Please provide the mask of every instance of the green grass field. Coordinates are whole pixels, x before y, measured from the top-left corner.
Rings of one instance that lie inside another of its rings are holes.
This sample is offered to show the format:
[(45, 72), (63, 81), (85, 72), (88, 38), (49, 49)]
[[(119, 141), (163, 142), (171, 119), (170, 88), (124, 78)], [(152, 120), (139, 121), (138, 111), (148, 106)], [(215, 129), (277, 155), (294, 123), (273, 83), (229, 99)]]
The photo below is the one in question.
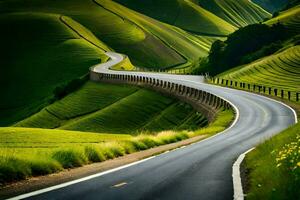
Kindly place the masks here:
[[(1, 84), (0, 88), (1, 92), (0, 107), (0, 125), (8, 125), (25, 117), (35, 112), (48, 102), (52, 95), (55, 87), (75, 78), (85, 75), (91, 65), (98, 63), (107, 59), (103, 54), (103, 50), (80, 38), (76, 33), (60, 22), (59, 15), (53, 14), (31, 13), (18, 13), (16, 14), (6, 14), (0, 15), (1, 36), (2, 46), (6, 51), (1, 51), (1, 67), (0, 78)], [(101, 46), (102, 44), (96, 40), (92, 34), (86, 31), (83, 34), (90, 38)], [(77, 23), (68, 18), (71, 23), (75, 24)], [(82, 31), (85, 27), (80, 27)]]
[(141, 4), (138, 0), (117, 0), (117, 2), (127, 7), (154, 18), (158, 20), (181, 28), (190, 32), (196, 33), (200, 35), (204, 34), (209, 35), (227, 35), (235, 30), (235, 27), (230, 24), (222, 19), (204, 9), (191, 1), (179, 0), (180, 1), (168, 0), (161, 1), (157, 0), (152, 0)]
[(282, 200), (283, 199), (298, 199), (300, 195), (299, 187), (300, 183), (300, 123), (286, 130), (260, 145), (246, 157), (246, 166), (249, 171), (250, 169), (249, 182), (250, 189), (247, 194), (247, 199), (251, 200), (262, 199)]
[(268, 56), (249, 64), (232, 69), (217, 76), (219, 77), (230, 80), (249, 83), (254, 84), (258, 84), (294, 92), (299, 92), (300, 88), (300, 51), (300, 45), (295, 45), (297, 46), (288, 47), (280, 52), (270, 56)]
[(299, 34), (300, 30), (300, 5), (299, 5), (290, 9), (280, 12), (278, 16), (267, 21), (265, 23), (270, 25), (273, 24), (278, 23), (278, 22), (283, 24), (289, 28), (289, 31), (295, 34)]
[(89, 82), (77, 91), (54, 103), (46, 107), (39, 112), (15, 124), (15, 126), (22, 127), (51, 128), (106, 133), (121, 134), (135, 134), (142, 131), (155, 132), (163, 130), (193, 130), (203, 126), (207, 125), (207, 119), (200, 113), (198, 113), (189, 105), (151, 91), (130, 86), (122, 85), (113, 85)]
[[(119, 6), (111, 1), (100, 0), (98, 1), (83, 1), (77, 0), (65, 2), (52, 1), (48, 0), (42, 2), (31, 0), (24, 5), (25, 0), (15, 0), (11, 1), (2, 1), (0, 10), (2, 13), (19, 12), (58, 13), (72, 18), (95, 34), (95, 36), (112, 49), (118, 52), (127, 54), (135, 66), (151, 67), (162, 68), (174, 66), (188, 62), (182, 55), (186, 50), (188, 53), (194, 51), (191, 62), (198, 59), (199, 57), (207, 54), (207, 50), (203, 49), (199, 43), (197, 43), (197, 38), (191, 39), (192, 35), (186, 34), (179, 34), (171, 28), (157, 21), (153, 21), (146, 16), (142, 16), (130, 10), (117, 8), (119, 13), (115, 14), (115, 8)], [(169, 43), (174, 40), (183, 45), (170, 45)], [(141, 24), (139, 21), (147, 19), (147, 27)], [(164, 32), (168, 32), (167, 36)], [(156, 31), (152, 32), (154, 28)]]
[(238, 0), (240, 1), (232, 0), (213, 0), (209, 1), (205, 0), (198, 0), (198, 4), (202, 6), (204, 8), (218, 16), (231, 24), (237, 27), (242, 27), (251, 24), (257, 23), (264, 20), (266, 18), (270, 18), (271, 16), (272, 15), (260, 7), (248, 0)]
[(134, 137), (126, 134), (109, 134), (60, 130), (31, 128), (8, 127), (0, 128), (0, 184), (6, 183), (12, 181), (20, 180), (34, 176), (48, 174), (59, 171), (65, 168), (71, 168), (94, 162), (100, 162), (137, 151), (143, 150), (157, 146), (174, 142), (189, 138), (194, 136), (201, 135), (210, 136), (227, 128), (233, 119), (234, 115), (230, 109), (226, 111), (220, 111), (216, 120), (208, 126), (191, 132), (185, 131), (168, 131), (158, 132), (154, 135), (150, 135), (142, 134)]
[(253, 2), (259, 5), (267, 10), (272, 13), (273, 13), (282, 9), (286, 6), (289, 0), (254, 0), (251, 2)]

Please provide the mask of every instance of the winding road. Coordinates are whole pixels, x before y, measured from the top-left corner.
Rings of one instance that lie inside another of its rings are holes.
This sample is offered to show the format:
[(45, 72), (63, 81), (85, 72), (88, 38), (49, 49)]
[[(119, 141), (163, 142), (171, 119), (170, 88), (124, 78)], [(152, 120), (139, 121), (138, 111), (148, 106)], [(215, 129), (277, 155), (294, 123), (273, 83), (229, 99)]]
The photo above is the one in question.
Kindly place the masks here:
[(114, 199), (118, 200), (125, 199), (135, 200), (136, 199), (168, 199), (172, 200), (179, 199), (194, 200), (192, 199), (202, 200), (233, 199), (232, 165), (239, 155), (249, 149), (255, 146), (261, 142), (291, 125), (297, 121), (296, 116), (293, 110), (287, 106), (283, 104), (265, 97), (243, 91), (220, 87), (203, 83), (203, 78), (198, 76), (162, 74), (146, 72), (115, 71), (108, 69), (123, 60), (123, 55), (115, 53), (109, 52), (106, 54), (112, 59), (105, 63), (96, 66), (92, 69), (97, 72), (115, 74), (132, 74), (142, 76), (155, 78), (185, 85), (203, 90), (217, 95), (226, 99), (232, 103), (237, 110), (237, 118), (233, 126), (220, 134), (194, 144), (165, 153), (119, 169), (106, 172), (93, 177), (80, 180), (71, 184), (61, 185), (57, 187), (31, 193), (14, 198), (17, 199), (23, 198), (34, 199), (62, 199), (66, 200), (85, 199), (109, 200)]

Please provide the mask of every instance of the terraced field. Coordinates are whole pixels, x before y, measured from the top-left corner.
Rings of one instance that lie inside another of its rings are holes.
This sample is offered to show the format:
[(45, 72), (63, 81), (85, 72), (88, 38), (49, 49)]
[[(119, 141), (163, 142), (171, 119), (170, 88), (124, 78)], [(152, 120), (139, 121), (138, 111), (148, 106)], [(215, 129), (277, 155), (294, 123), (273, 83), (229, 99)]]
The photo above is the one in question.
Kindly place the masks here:
[[(112, 1), (100, 0), (96, 1), (80, 0), (61, 2), (47, 0), (42, 2), (31, 0), (30, 1), (18, 0), (8, 1), (1, 1), (0, 13), (28, 12), (51, 13), (58, 13), (62, 15), (70, 17), (77, 21), (95, 34), (95, 36), (106, 44), (112, 49), (121, 53), (125, 53), (135, 65), (146, 67), (151, 67), (162, 68), (180, 65), (188, 61), (191, 62), (198, 60), (199, 57), (207, 55), (207, 48), (203, 49), (200, 43), (197, 43), (198, 39), (188, 34), (180, 34), (176, 31), (160, 22), (156, 21), (150, 20), (146, 26), (139, 21), (149, 19), (145, 16), (143, 16), (128, 9), (121, 9), (117, 4)], [(178, 41), (176, 44), (171, 45), (171, 41)], [(118, 13), (115, 13), (117, 8)], [(138, 16), (138, 20), (135, 16)]]
[(1, 51), (0, 86), (1, 93), (0, 106), (0, 125), (8, 125), (25, 117), (35, 112), (48, 102), (48, 100), (52, 97), (54, 88), (73, 79), (80, 77), (86, 74), (90, 66), (99, 62), (106, 61), (107, 57), (103, 53), (107, 47), (102, 43), (96, 39), (94, 35), (76, 22), (69, 18), (65, 18), (68, 22), (73, 24), (85, 37), (90, 39), (96, 46), (83, 39), (76, 33), (60, 22), (60, 15), (54, 14), (32, 13), (16, 13), (14, 14), (4, 14), (0, 15), (0, 22), (1, 30), (0, 34), (2, 47), (6, 51)]
[(211, 1), (205, 0), (197, 0), (198, 5), (211, 12), (228, 22), (233, 25), (237, 27), (242, 27), (251, 24), (257, 23), (264, 20), (266, 18), (270, 18), (271, 16), (272, 15), (260, 7), (248, 0), (209, 0)]
[(295, 34), (299, 34), (300, 32), (300, 5), (299, 5), (292, 8), (282, 12), (278, 16), (267, 21), (266, 24), (273, 24), (278, 23), (278, 22), (283, 24), (289, 28), (289, 31)]
[(117, 0), (117, 2), (127, 7), (166, 23), (179, 27), (190, 32), (196, 33), (201, 35), (203, 34), (214, 35), (218, 35), (225, 36), (234, 31), (235, 27), (230, 24), (222, 19), (204, 9), (191, 1), (179, 0), (180, 1), (168, 0), (161, 1), (157, 0), (152, 0), (141, 3), (137, 0)]
[(290, 0), (253, 0), (251, 1), (259, 5), (270, 12), (273, 13), (284, 8), (288, 2)]
[(94, 132), (119, 134), (135, 134), (142, 131), (153, 131), (170, 130), (174, 129), (179, 130), (194, 130), (207, 125), (207, 120), (203, 115), (194, 111), (192, 107), (171, 98), (165, 97), (153, 92), (135, 87), (111, 85), (88, 82), (85, 86), (61, 100), (56, 102), (30, 117), (16, 124), (15, 126), (22, 127), (51, 128)]
[(273, 87), (283, 89), (288, 91), (292, 91), (299, 92), (300, 90), (300, 47), (299, 45), (291, 47), (283, 51), (271, 56), (266, 57), (247, 65), (236, 68), (219, 75), (219, 77), (231, 80), (236, 80), (241, 82), (254, 83)]

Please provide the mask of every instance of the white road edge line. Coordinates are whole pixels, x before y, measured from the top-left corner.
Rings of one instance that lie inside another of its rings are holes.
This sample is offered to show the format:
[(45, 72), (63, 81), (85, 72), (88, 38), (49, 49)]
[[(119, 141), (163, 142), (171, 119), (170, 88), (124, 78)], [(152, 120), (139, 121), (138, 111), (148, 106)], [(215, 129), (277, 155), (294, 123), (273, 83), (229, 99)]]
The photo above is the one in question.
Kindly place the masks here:
[[(244, 200), (244, 197), (245, 195), (243, 191), (242, 182), (240, 174), (240, 166), (244, 159), (246, 155), (254, 149), (256, 148), (254, 147), (241, 154), (235, 162), (232, 167), (233, 186), (234, 192), (234, 200)], [(296, 112), (293, 108), (288, 105), (287, 105), (282, 102), (275, 100), (271, 98), (260, 95), (254, 93), (250, 93), (255, 95), (256, 95), (278, 103), (283, 105), (288, 108), (293, 112), (295, 120), (295, 124), (298, 123), (297, 113)], [(244, 91), (249, 93), (251, 92), (246, 91)]]
[(18, 200), (27, 198), (38, 195), (44, 193), (48, 192), (62, 188), (72, 185), (82, 182), (99, 177), (107, 174), (121, 170), (147, 161), (157, 156), (151, 156), (151, 157), (141, 160), (135, 162), (122, 166), (112, 169), (102, 172), (95, 174), (82, 178), (71, 181), (57, 185), (42, 189), (24, 194), (7, 199), (8, 200)]
[(244, 159), (246, 154), (253, 150), (255, 148), (252, 148), (248, 150), (240, 155), (233, 165), (232, 170), (233, 185), (234, 193), (234, 200), (244, 200), (244, 196), (242, 184), (240, 173), (240, 166)]

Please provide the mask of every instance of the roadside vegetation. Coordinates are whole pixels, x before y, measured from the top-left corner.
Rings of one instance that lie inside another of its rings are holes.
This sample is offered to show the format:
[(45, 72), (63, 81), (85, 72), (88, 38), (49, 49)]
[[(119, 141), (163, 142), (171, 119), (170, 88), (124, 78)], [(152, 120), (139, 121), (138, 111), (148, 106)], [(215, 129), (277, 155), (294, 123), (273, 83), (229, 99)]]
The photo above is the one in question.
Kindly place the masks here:
[(135, 137), (124, 134), (119, 135), (115, 134), (105, 134), (82, 132), (60, 130), (29, 128), (18, 128), (14, 127), (0, 128), (0, 183), (2, 184), (27, 178), (32, 176), (43, 175), (56, 172), (68, 168), (78, 167), (89, 163), (100, 162), (134, 152), (151, 148), (158, 146), (175, 142), (199, 135), (204, 135), (207, 137), (226, 129), (234, 118), (234, 113), (230, 110), (220, 111), (216, 120), (206, 127), (193, 131), (163, 131), (152, 135), (146, 134), (141, 134)]
[(248, 172), (248, 187), (246, 199), (250, 200), (263, 199), (282, 200), (299, 199), (300, 195), (299, 187), (300, 183), (300, 123), (297, 124), (282, 132), (260, 145), (246, 156), (245, 165)]

